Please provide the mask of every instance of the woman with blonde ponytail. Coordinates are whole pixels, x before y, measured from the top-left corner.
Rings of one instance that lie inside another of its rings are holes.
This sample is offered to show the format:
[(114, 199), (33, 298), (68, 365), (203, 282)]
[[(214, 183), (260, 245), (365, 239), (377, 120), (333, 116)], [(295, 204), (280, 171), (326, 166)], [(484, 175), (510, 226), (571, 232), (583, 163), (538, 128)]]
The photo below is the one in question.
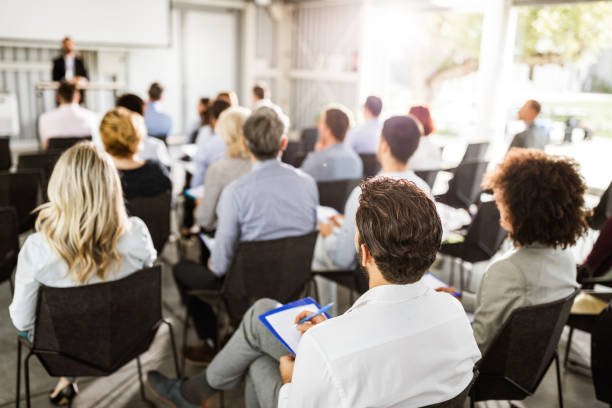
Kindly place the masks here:
[[(17, 329), (31, 336), (35, 321), (38, 288), (42, 284), (53, 287), (69, 287), (103, 282), (122, 278), (144, 267), (152, 265), (156, 255), (149, 232), (143, 221), (138, 218), (127, 216), (120, 179), (111, 157), (100, 148), (90, 143), (79, 143), (63, 153), (56, 164), (48, 185), (49, 201), (38, 208), (39, 214), (36, 223), (36, 232), (28, 237), (20, 251), (15, 279), (15, 292), (9, 309), (12, 322)], [(51, 401), (59, 405), (67, 405), (76, 393), (76, 385), (63, 377), (50, 395)]]

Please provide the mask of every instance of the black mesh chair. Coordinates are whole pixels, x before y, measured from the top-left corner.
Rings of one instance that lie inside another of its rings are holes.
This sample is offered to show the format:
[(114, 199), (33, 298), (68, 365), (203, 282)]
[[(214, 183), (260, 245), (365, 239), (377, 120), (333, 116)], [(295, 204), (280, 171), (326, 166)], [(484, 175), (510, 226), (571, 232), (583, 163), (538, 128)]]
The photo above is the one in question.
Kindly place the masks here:
[(449, 182), (449, 186), (447, 192), (442, 195), (436, 196), (436, 200), (455, 208), (463, 208), (468, 209), (470, 206), (478, 201), (481, 191), (481, 182), (487, 168), (489, 162), (482, 162), (479, 161), (475, 162), (461, 163), (454, 172), (454, 176)]
[(2, 136), (0, 139), (0, 171), (4, 171), (9, 170), (12, 164), (12, 157), (10, 148), (9, 137), (7, 136)]
[(285, 150), (282, 155), (282, 161), (293, 166), (297, 168), (300, 167), (306, 155), (302, 149), (302, 143), (298, 141), (289, 141)]
[(453, 257), (453, 261), (451, 271), (451, 277), (454, 276), (454, 259), (460, 259), (460, 289), (462, 290), (465, 283), (464, 276), (464, 262), (474, 263), (488, 260), (498, 251), (506, 237), (508, 233), (500, 226), (500, 214), (494, 201), (480, 203), (477, 214), (468, 228), (463, 241), (456, 243), (446, 243), (442, 244), (439, 253)]
[(301, 143), (302, 151), (306, 154), (313, 151), (318, 139), (318, 128), (314, 127), (303, 128), (301, 135)]
[(489, 142), (483, 142), (479, 143), (469, 143), (460, 163), (464, 163), (476, 161), (483, 161), (485, 160), (489, 145)]
[(336, 209), (338, 212), (343, 213), (345, 204), (348, 197), (355, 187), (359, 185), (361, 179), (342, 179), (344, 180), (324, 181), (319, 181), (317, 184), (319, 195), (319, 202), (321, 206), (327, 206)]
[(62, 152), (61, 150), (45, 150), (47, 151), (34, 153), (26, 153), (18, 155), (17, 166), (17, 170), (41, 170), (43, 178), (42, 182), (43, 188), (43, 196), (46, 196), (46, 191), (48, 183), (54, 167)]
[(150, 197), (141, 197), (133, 198), (126, 202), (127, 209), (130, 215), (139, 217), (147, 226), (152, 238), (154, 246), (159, 255), (162, 251), (170, 235), (170, 219), (172, 196), (171, 192), (164, 193)]
[(91, 134), (86, 136), (74, 137), (55, 137), (49, 138), (48, 143), (47, 150), (59, 150), (63, 151), (68, 149), (74, 145), (82, 141), (91, 141), (92, 139)]
[(431, 170), (427, 170), (415, 171), (415, 174), (429, 185), (430, 188), (433, 188), (437, 176), (440, 170), (438, 169), (435, 169)]
[(10, 284), (11, 294), (14, 290), (12, 278), (12, 274), (15, 267), (16, 267), (19, 249), (19, 243), (17, 219), (17, 213), (13, 207), (0, 207), (0, 283), (8, 280)]
[(612, 181), (608, 187), (602, 195), (598, 204), (593, 210), (593, 214), (588, 217), (589, 226), (593, 229), (597, 230), (601, 229), (601, 228), (607, 219), (612, 216)]
[(364, 178), (372, 177), (378, 174), (381, 168), (381, 166), (377, 159), (375, 154), (359, 154), (363, 164), (363, 172)]
[(512, 312), (485, 352), (478, 367), (479, 375), (470, 392), (471, 408), (476, 401), (495, 400), (522, 400), (535, 392), (546, 372), (554, 360), (556, 366), (559, 407), (563, 407), (563, 397), (557, 348), (562, 331), (568, 319), (573, 301), (579, 290), (575, 290), (570, 296), (549, 303), (518, 308)]
[(598, 315), (591, 334), (591, 371), (596, 395), (596, 399), (612, 405), (612, 373), (612, 302), (610, 302), (604, 311)]
[(16, 209), (18, 218), (19, 232), (24, 232), (34, 227), (35, 215), (31, 212), (42, 203), (43, 192), (42, 183), (43, 176), (41, 170), (23, 170), (14, 173), (4, 172), (0, 172), (0, 206), (11, 206)]
[(171, 323), (162, 318), (161, 305), (161, 266), (144, 269), (117, 281), (67, 288), (54, 288), (41, 285), (38, 296), (34, 339), (32, 343), (18, 335), (17, 394), (17, 406), (19, 406), (21, 357), (22, 345), (28, 346), (29, 352), (24, 360), (26, 404), (30, 408), (29, 359), (36, 356), (50, 376), (83, 377), (97, 377), (110, 375), (131, 360), (136, 359), (140, 384), (141, 396), (145, 399), (140, 360), (139, 356), (148, 350), (160, 325), (165, 323), (169, 328), (177, 377), (180, 373)]

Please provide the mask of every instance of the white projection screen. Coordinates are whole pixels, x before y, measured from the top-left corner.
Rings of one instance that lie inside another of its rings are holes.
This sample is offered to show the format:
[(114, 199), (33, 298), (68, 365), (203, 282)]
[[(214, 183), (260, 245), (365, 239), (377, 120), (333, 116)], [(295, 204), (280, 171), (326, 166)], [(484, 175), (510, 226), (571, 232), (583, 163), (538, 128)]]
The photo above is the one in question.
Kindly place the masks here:
[(170, 37), (170, 0), (0, 0), (0, 39), (5, 40), (57, 42), (69, 34), (77, 44), (135, 47), (160, 47), (169, 45)]

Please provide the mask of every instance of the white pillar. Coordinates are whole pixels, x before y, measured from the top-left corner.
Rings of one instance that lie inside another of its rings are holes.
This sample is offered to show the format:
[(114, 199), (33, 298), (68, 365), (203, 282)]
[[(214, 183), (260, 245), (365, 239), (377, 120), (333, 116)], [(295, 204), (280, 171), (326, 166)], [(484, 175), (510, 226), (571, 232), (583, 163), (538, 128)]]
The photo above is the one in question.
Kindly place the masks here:
[(240, 103), (244, 106), (250, 106), (252, 97), (251, 90), (255, 82), (255, 71), (254, 71), (256, 55), (256, 5), (253, 3), (246, 3), (242, 12), (242, 36), (240, 89), (240, 93), (239, 97)]
[(482, 36), (479, 61), (479, 71), (480, 81), (478, 127), (477, 135), (479, 139), (488, 140), (493, 144), (503, 143), (506, 118), (509, 85), (507, 78), (512, 64), (516, 32), (517, 12), (512, 6), (512, 0), (487, 0), (483, 21)]
[(290, 114), (291, 110), (291, 98), (292, 84), (290, 75), (292, 67), (292, 43), (293, 21), (293, 13), (296, 6), (285, 4), (279, 5), (279, 13), (280, 17), (277, 21), (277, 64), (279, 72), (277, 79), (277, 90), (276, 103), (282, 108), (285, 113)]

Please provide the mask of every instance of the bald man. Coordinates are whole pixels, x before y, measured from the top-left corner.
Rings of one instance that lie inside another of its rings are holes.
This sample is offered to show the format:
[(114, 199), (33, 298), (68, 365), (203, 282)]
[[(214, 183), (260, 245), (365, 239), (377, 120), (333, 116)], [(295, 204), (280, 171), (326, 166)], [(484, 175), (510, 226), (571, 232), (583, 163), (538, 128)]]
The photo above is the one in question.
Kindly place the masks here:
[(518, 112), (518, 118), (526, 124), (526, 130), (515, 135), (510, 145), (510, 148), (514, 147), (527, 148), (535, 148), (543, 151), (547, 141), (547, 136), (545, 130), (534, 124), (535, 120), (541, 111), (541, 107), (540, 103), (534, 100), (528, 100)]

